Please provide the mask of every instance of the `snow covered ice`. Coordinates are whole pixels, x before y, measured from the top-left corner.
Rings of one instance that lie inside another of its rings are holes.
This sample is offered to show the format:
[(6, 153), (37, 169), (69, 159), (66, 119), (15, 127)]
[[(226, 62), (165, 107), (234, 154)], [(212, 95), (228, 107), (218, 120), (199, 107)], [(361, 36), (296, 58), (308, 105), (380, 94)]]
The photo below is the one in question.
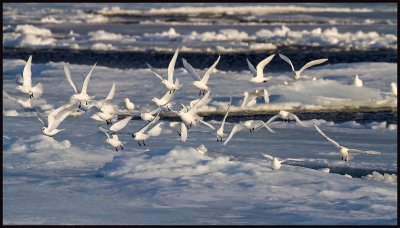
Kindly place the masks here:
[[(370, 52), (376, 49), (389, 52), (397, 49), (397, 10), (394, 4), (272, 4), (260, 3), (255, 7), (244, 4), (210, 4), (170, 3), (106, 4), (32, 3), (28, 4), (6, 3), (3, 10), (3, 43), (5, 54), (3, 61), (3, 224), (108, 224), (129, 225), (152, 224), (230, 224), (234, 225), (251, 224), (282, 225), (339, 224), (376, 225), (397, 224), (397, 97), (392, 95), (391, 83), (397, 82), (397, 63), (384, 58), (330, 62), (330, 55), (320, 56), (329, 60), (304, 71), (304, 75), (317, 80), (289, 81), (294, 76), (289, 65), (276, 56), (264, 70), (264, 76), (272, 78), (265, 83), (255, 85), (248, 81), (253, 76), (247, 65), (246, 57), (254, 64), (279, 51), (281, 47), (306, 48), (316, 47)], [(149, 122), (140, 119), (140, 112), (156, 109), (151, 99), (165, 95), (166, 89), (146, 66), (137, 66), (128, 62), (121, 68), (97, 63), (90, 80), (89, 91), (96, 100), (103, 99), (115, 81), (116, 92), (112, 101), (119, 106), (120, 120), (127, 115), (134, 115), (118, 136), (125, 145), (118, 152), (105, 142), (106, 136), (98, 128), (99, 123), (91, 119), (89, 114), (66, 118), (58, 128), (67, 129), (50, 138), (41, 133), (42, 124), (37, 120), (36, 108), (45, 115), (69, 101), (72, 90), (64, 74), (64, 65), (68, 63), (73, 81), (80, 85), (96, 61), (77, 63), (67, 54), (62, 61), (34, 57), (61, 48), (67, 53), (77, 51), (89, 59), (88, 50), (100, 52), (125, 51), (147, 54), (161, 62), (161, 53), (167, 53), (166, 64), (153, 65), (156, 71), (164, 73), (178, 45), (179, 52), (173, 74), (183, 86), (173, 94), (172, 111), (180, 111), (181, 105), (199, 98), (199, 90), (192, 85), (193, 79), (183, 66), (182, 57), (188, 60), (199, 75), (203, 75), (220, 54), (220, 59), (207, 84), (211, 91), (209, 103), (198, 110), (213, 127), (218, 128), (232, 97), (232, 103), (223, 130), (227, 135), (238, 122), (253, 119), (267, 120), (282, 110), (298, 115), (304, 126), (278, 119), (268, 124), (275, 134), (262, 129), (251, 132), (245, 130), (237, 132), (227, 145), (216, 141), (216, 131), (202, 124), (189, 129), (187, 140), (183, 142), (175, 129), (167, 127), (174, 115), (164, 109), (160, 115), (161, 134), (147, 139), (146, 146), (139, 146), (131, 136)], [(42, 97), (32, 100), (32, 108), (23, 108), (14, 98), (26, 100), (26, 95), (16, 90), (15, 77), (21, 73), (30, 54), (32, 54), (32, 82), (44, 84)], [(314, 127), (314, 123), (341, 145), (364, 150), (379, 151), (383, 154), (357, 155), (349, 161), (342, 161), (336, 147), (322, 137)], [(269, 104), (257, 98), (256, 103), (240, 108), (244, 93), (257, 90), (268, 90)], [(260, 58), (244, 56), (236, 70), (226, 69), (231, 63), (227, 53), (251, 53), (256, 50), (263, 54)], [(270, 161), (263, 157), (263, 153), (274, 157), (299, 159), (284, 162), (279, 170), (273, 170)], [(210, 63), (190, 60), (191, 53), (208, 53)], [(291, 58), (297, 58), (293, 65), (299, 67), (307, 63), (299, 50), (297, 55), (281, 52)], [(354, 116), (368, 116), (361, 121), (344, 117), (349, 110), (354, 110)], [(364, 81), (362, 87), (354, 87), (354, 74)], [(135, 105), (131, 111), (125, 108), (126, 97)], [(327, 114), (338, 113), (332, 120), (321, 117)], [(277, 70), (270, 70), (276, 62), (281, 62)], [(27, 8), (37, 9), (26, 13)]]

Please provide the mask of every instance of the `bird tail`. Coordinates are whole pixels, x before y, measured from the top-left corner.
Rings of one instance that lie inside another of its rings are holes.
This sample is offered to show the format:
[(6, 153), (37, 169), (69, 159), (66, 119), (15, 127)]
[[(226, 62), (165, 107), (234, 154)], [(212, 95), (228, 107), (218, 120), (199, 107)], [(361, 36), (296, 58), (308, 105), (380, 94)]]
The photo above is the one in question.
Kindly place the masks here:
[(43, 85), (40, 83), (39, 83), (34, 87), (33, 88), (32, 92), (34, 97), (37, 98), (41, 97), (41, 96), (43, 93)]

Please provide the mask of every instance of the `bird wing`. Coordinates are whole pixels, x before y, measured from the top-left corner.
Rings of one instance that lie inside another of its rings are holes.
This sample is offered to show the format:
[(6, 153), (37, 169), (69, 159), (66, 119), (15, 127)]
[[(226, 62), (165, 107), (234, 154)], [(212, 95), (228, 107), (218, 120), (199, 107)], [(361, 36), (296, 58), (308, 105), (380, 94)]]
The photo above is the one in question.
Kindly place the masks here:
[(157, 136), (161, 134), (162, 130), (161, 124), (162, 126), (164, 123), (165, 122), (161, 122), (159, 123), (150, 130), (148, 132), (149, 135), (153, 136)]
[(103, 128), (102, 126), (98, 126), (98, 129), (104, 133), (106, 134), (107, 138), (111, 138), (110, 137), (108, 133), (107, 129)]
[(64, 119), (69, 116), (70, 113), (78, 108), (79, 107), (75, 104), (71, 105), (66, 106), (61, 106), (64, 108), (59, 111), (53, 120), (51, 124), (49, 120), (49, 124), (48, 128), (50, 132), (51, 131), (57, 128)]
[(372, 154), (381, 154), (381, 152), (377, 151), (367, 151), (355, 149), (348, 149), (348, 152), (351, 153), (357, 153)]
[(273, 156), (266, 154), (262, 153), (263, 156), (269, 159), (273, 160), (274, 159)]
[(184, 67), (193, 78), (195, 80), (201, 80), (200, 76), (196, 73), (194, 69), (186, 60), (187, 59), (182, 58), (183, 65)]
[(146, 64), (151, 72), (162, 81), (163, 79), (163, 77), (154, 70), (154, 69), (150, 64), (146, 63)]
[(261, 90), (260, 89), (261, 95), (262, 97), (263, 95), (264, 101), (265, 103), (269, 103), (269, 94), (267, 90), (265, 89)]
[(299, 70), (299, 74), (300, 74), (305, 70), (310, 67), (316, 65), (326, 62), (329, 59), (317, 59), (319, 60), (314, 60), (309, 62), (306, 64)]
[(257, 71), (247, 58), (246, 58), (248, 65), (249, 69), (253, 75), (254, 76), (258, 75), (257, 74)]
[(171, 93), (170, 91), (166, 91), (166, 92), (160, 100), (163, 100), (167, 103), (172, 99), (175, 93), (173, 92)]
[(323, 136), (329, 141), (334, 144), (337, 148), (340, 148), (340, 146), (337, 142), (330, 138), (321, 131), (321, 129), (319, 129), (319, 128), (314, 122), (314, 125), (318, 132)]
[(225, 122), (228, 115), (231, 104), (229, 104), (225, 115), (222, 121), (221, 126), (220, 128), (223, 129), (224, 127)]
[(201, 99), (190, 108), (187, 113), (189, 113), (193, 114), (201, 107), (205, 105), (212, 100), (208, 98), (210, 94), (211, 90), (209, 90)]
[(36, 111), (38, 119), (43, 125), (47, 125), (47, 122), (45, 116), (43, 116), (39, 111), (37, 107), (36, 110)]
[(250, 102), (254, 101), (257, 97), (257, 94), (256, 94), (252, 92), (247, 92), (247, 95), (244, 95), (243, 101), (241, 105), (242, 108), (248, 106)]
[(181, 137), (181, 141), (184, 142), (187, 140), (188, 135), (188, 131), (186, 126), (182, 121), (181, 126), (181, 133), (180, 131)]
[(287, 158), (282, 160), (281, 159), (281, 163), (288, 161), (304, 161), (304, 159), (291, 158)]
[(137, 132), (137, 133), (141, 134), (145, 132), (148, 128), (157, 122), (160, 118), (157, 114), (157, 118), (156, 116), (152, 121), (148, 123), (141, 129)]
[(263, 77), (263, 71), (266, 65), (272, 60), (275, 55), (276, 54), (273, 54), (263, 60), (257, 64), (256, 69), (257, 69), (257, 73), (256, 77), (261, 78)]
[(266, 123), (267, 125), (272, 122), (277, 118), (279, 117), (279, 114), (278, 114), (274, 116), (269, 119)]
[(280, 58), (287, 62), (289, 65), (290, 63), (290, 65), (292, 69), (292, 71), (295, 71), (294, 67), (290, 59), (286, 56), (282, 54), (279, 54)]
[(199, 122), (200, 122), (214, 130), (216, 129), (210, 124), (202, 120), (202, 118), (199, 118)]
[(115, 94), (115, 82), (114, 82), (110, 91), (108, 95), (105, 100), (109, 100), (113, 99), (113, 98)]
[(306, 127), (306, 126), (295, 114), (291, 113), (289, 115), (291, 118), (297, 120), (295, 121), (301, 125), (301, 126)]
[(113, 124), (110, 128), (111, 131), (113, 131), (117, 132), (125, 127), (132, 118), (133, 117), (129, 116)]
[(259, 126), (263, 126), (269, 131), (272, 133), (275, 133), (264, 121), (260, 120), (255, 120), (254, 122), (257, 127), (257, 125)]
[(32, 63), (32, 55), (30, 55), (27, 62), (26, 63), (23, 70), (23, 86), (26, 87), (31, 87), (32, 85), (31, 77), (32, 75), (31, 69)]
[(210, 74), (212, 73), (218, 63), (220, 59), (220, 54), (218, 58), (214, 63), (205, 73), (202, 79), (201, 80), (202, 83), (207, 84), (207, 83), (209, 79)]
[(93, 71), (97, 63), (94, 64), (94, 65), (87, 75), (85, 79), (82, 87), (81, 94), (87, 94), (87, 89), (90, 78)]
[(178, 47), (175, 52), (174, 55), (171, 60), (168, 67), (168, 81), (171, 83), (173, 83), (173, 79), (174, 69), (178, 54), (179, 48), (180, 47)]
[(21, 85), (23, 85), (23, 80), (24, 80), (22, 75), (21, 74), (17, 74), (15, 80), (16, 80), (16, 84)]
[(241, 130), (245, 127), (243, 123), (239, 123), (235, 125), (232, 129), (228, 137), (224, 143), (225, 146), (228, 143), (235, 133)]
[(77, 89), (73, 81), (72, 80), (71, 74), (70, 71), (69, 66), (70, 65), (66, 64), (64, 66), (64, 72), (66, 76), (69, 83), (74, 90), (76, 94), (78, 93)]
[(154, 109), (147, 113), (153, 115), (160, 111), (161, 109), (161, 107), (158, 107)]

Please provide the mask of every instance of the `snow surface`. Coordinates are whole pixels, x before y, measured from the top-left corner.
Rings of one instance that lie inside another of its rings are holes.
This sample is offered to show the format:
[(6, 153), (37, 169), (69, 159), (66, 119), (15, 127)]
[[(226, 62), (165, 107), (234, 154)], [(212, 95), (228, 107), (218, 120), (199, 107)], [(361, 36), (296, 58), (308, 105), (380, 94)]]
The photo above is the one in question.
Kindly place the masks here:
[[(294, 3), (244, 4), (226, 3), (196, 4), (184, 3), (154, 4), (127, 4), (121, 3), (77, 4), (65, 3), (43, 4), (28, 4), (8, 3), (4, 5), (3, 46), (9, 48), (55, 48), (87, 50), (92, 49), (98, 50), (143, 51), (149, 50), (174, 52), (171, 41), (182, 47), (183, 52), (197, 52), (228, 53), (255, 51), (279, 50), (279, 47), (305, 46), (312, 47), (337, 48), (349, 50), (397, 49), (397, 9), (394, 4), (339, 4), (335, 3), (315, 4)], [(74, 36), (69, 35), (71, 30), (75, 32)]]
[[(276, 134), (261, 130), (252, 133), (244, 131), (236, 134), (226, 146), (216, 142), (215, 132), (204, 126), (190, 129), (187, 142), (183, 143), (175, 131), (165, 130), (160, 136), (150, 138), (146, 143), (147, 147), (139, 147), (129, 134), (119, 136), (125, 142), (124, 149), (117, 152), (105, 142), (105, 135), (97, 129), (98, 124), (85, 115), (78, 118), (67, 118), (59, 127), (66, 130), (51, 138), (41, 134), (41, 123), (36, 119), (36, 109), (25, 110), (14, 103), (12, 97), (23, 97), (15, 88), (15, 75), (22, 71), (25, 61), (3, 59), (3, 224), (397, 224), (397, 125), (385, 122), (375, 122), (364, 125), (351, 121), (342, 123), (328, 122), (322, 119), (304, 121), (306, 128), (293, 123), (273, 122), (270, 127), (275, 130)], [(333, 107), (332, 100), (340, 100), (340, 105), (351, 105), (376, 106), (367, 98), (375, 98), (397, 108), (397, 101), (378, 95), (380, 91), (390, 91), (390, 82), (396, 81), (396, 63), (353, 63), (345, 64), (326, 65), (309, 70), (308, 74), (321, 76), (321, 80), (296, 82), (285, 87), (280, 80), (265, 85), (271, 96), (271, 104), (256, 107)], [(96, 66), (89, 84), (88, 93), (98, 99), (106, 97), (112, 83), (116, 81), (116, 91), (113, 102), (120, 103), (127, 96), (140, 110), (150, 107), (150, 98), (163, 95), (163, 87), (148, 69), (131, 69), (125, 70)], [(66, 102), (73, 91), (63, 74), (63, 63), (32, 64), (32, 82), (44, 84), (44, 95), (37, 101), (41, 111), (45, 112)], [(227, 72), (218, 70), (210, 76), (209, 84), (213, 100), (206, 110), (225, 110), (229, 97), (233, 96), (237, 107), (243, 91), (254, 90), (256, 86), (247, 82), (251, 72)], [(348, 162), (342, 161), (336, 148), (322, 137), (312, 126), (315, 121), (325, 133), (345, 146), (363, 149), (382, 151), (380, 155), (357, 155)], [(187, 104), (198, 97), (198, 91), (191, 85), (192, 79), (184, 69), (178, 67), (174, 72), (184, 85), (176, 94), (175, 101)], [(302, 162), (294, 161), (283, 164), (281, 170), (273, 171), (269, 162), (262, 157), (262, 152), (280, 157), (305, 158)], [(71, 74), (75, 83), (80, 86), (91, 66), (70, 64)], [(132, 120), (124, 130), (129, 133), (136, 131), (147, 123), (140, 120)], [(364, 88), (352, 87), (353, 76), (356, 72), (364, 80)], [(289, 72), (272, 73), (272, 77), (289, 78)], [(229, 133), (234, 125), (228, 118), (225, 127), (225, 133)], [(209, 121), (217, 129), (221, 122)], [(207, 148), (200, 150), (195, 149), (203, 144)]]

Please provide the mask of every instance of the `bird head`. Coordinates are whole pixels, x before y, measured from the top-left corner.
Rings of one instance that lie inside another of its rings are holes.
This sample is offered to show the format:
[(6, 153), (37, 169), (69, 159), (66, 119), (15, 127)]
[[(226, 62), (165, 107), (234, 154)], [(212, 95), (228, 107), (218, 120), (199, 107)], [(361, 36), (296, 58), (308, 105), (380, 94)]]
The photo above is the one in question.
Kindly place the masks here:
[(16, 86), (17, 91), (18, 90), (21, 90), (22, 86), (20, 85)]
[(136, 134), (132, 134), (132, 138), (135, 138), (136, 136)]
[(43, 133), (46, 129), (46, 127), (42, 127), (41, 131), (42, 130)]
[(294, 71), (294, 76), (296, 80), (299, 80), (300, 78), (300, 72), (296, 71)]

